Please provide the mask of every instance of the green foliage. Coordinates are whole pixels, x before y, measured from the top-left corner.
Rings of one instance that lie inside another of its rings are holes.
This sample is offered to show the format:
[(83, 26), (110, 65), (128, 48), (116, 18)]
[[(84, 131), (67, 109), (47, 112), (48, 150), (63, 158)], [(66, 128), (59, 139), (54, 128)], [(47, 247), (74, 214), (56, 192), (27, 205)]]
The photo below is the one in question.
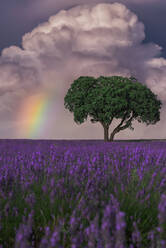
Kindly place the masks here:
[(161, 107), (161, 102), (157, 98), (157, 96), (152, 93), (151, 90), (144, 85), (138, 82), (136, 78), (132, 77), (128, 78), (119, 76), (106, 77), (102, 76), (96, 79), (92, 77), (85, 76), (81, 76), (73, 82), (64, 99), (65, 108), (69, 109), (70, 112), (74, 112), (74, 121), (78, 124), (80, 124), (87, 120), (88, 115), (93, 118), (91, 120), (92, 123), (99, 122), (104, 126), (108, 128), (114, 118), (122, 119), (121, 123), (113, 130), (114, 134), (118, 132), (127, 128), (134, 130), (131, 124), (133, 119), (135, 119), (139, 122), (147, 123), (146, 125), (154, 124), (160, 120), (160, 114), (159, 110)]

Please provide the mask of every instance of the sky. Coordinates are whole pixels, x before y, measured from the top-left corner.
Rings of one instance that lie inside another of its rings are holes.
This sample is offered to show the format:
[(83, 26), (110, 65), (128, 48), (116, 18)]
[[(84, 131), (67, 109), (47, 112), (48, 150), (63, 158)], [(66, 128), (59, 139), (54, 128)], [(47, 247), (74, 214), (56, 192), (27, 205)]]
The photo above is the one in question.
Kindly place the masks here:
[[(64, 107), (64, 98), (73, 81), (82, 76), (92, 76), (96, 78), (100, 76), (116, 76), (129, 77), (133, 74), (140, 83), (144, 84), (163, 102), (160, 111), (160, 121), (153, 125), (148, 126), (135, 120), (131, 123), (135, 130), (126, 129), (115, 135), (115, 139), (166, 139), (166, 131), (165, 127), (166, 119), (166, 36), (164, 23), (166, 22), (166, 1), (160, 0), (125, 0), (113, 1), (91, 0), (89, 5), (89, 0), (20, 0), (6, 0), (1, 3), (0, 16), (0, 139), (45, 139), (66, 140), (75, 139), (104, 139), (104, 130), (100, 123), (91, 123), (90, 119), (79, 125), (74, 122), (74, 114)], [(114, 119), (109, 129), (109, 134), (120, 123), (121, 119)]]

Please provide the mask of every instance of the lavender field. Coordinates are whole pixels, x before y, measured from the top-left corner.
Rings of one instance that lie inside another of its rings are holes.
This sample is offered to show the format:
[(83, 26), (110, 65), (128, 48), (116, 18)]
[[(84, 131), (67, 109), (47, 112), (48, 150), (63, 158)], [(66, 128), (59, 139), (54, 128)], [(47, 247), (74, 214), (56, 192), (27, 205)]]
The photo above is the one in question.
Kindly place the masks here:
[(87, 141), (29, 140), (0, 140), (0, 248), (69, 248), (132, 248), (137, 247), (144, 248), (166, 248), (166, 143), (158, 141), (122, 142)]

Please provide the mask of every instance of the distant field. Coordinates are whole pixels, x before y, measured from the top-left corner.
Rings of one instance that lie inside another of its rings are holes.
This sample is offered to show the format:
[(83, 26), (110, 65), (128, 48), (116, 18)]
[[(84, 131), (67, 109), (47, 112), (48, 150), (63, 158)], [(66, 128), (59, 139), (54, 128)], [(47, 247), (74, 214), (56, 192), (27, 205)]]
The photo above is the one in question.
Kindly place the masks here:
[[(92, 141), (96, 142), (98, 141), (100, 142), (105, 140), (101, 139), (89, 139), (91, 140), (87, 139), (56, 139), (58, 140), (54, 139), (0, 139), (0, 143), (2, 141), (57, 141), (55, 142), (61, 141), (59, 142), (64, 141), (84, 141), (82, 142), (87, 141)], [(129, 140), (121, 139), (123, 140), (119, 139), (116, 139), (112, 141), (115, 142), (133, 142), (148, 141), (166, 141), (166, 139), (127, 139)]]

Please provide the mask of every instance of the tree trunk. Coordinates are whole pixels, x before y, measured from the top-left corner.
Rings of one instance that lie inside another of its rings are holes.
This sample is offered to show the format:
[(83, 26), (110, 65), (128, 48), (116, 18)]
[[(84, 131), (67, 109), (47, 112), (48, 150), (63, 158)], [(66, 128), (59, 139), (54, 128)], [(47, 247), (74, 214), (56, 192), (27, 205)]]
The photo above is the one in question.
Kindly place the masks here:
[(109, 141), (108, 133), (109, 129), (109, 127), (104, 127), (104, 141)]
[(110, 135), (110, 140), (108, 141), (112, 142), (116, 133), (116, 132), (113, 131)]

